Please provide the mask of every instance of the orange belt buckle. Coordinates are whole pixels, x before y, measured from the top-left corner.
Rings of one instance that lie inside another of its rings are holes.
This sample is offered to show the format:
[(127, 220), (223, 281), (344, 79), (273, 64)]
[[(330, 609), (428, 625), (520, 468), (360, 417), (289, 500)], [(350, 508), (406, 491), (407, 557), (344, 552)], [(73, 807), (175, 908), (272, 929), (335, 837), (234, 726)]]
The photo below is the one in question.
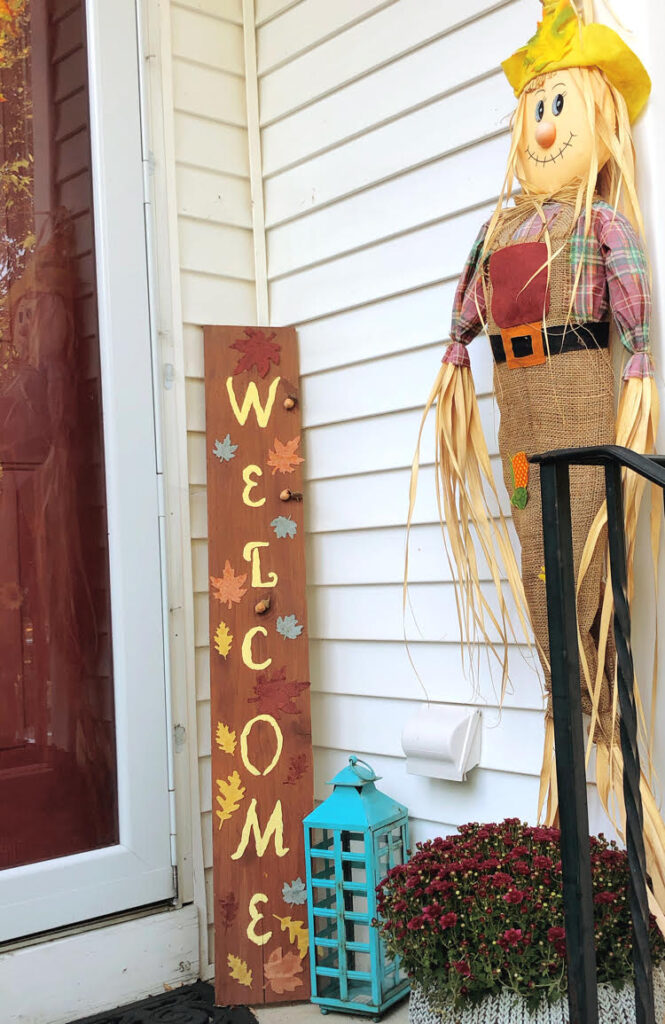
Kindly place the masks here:
[[(515, 368), (541, 365), (546, 362), (543, 339), (542, 322), (536, 322), (504, 329), (501, 329), (501, 335), (508, 368)], [(516, 340), (523, 341), (530, 340), (531, 351), (523, 355), (516, 355), (514, 351), (514, 344)]]

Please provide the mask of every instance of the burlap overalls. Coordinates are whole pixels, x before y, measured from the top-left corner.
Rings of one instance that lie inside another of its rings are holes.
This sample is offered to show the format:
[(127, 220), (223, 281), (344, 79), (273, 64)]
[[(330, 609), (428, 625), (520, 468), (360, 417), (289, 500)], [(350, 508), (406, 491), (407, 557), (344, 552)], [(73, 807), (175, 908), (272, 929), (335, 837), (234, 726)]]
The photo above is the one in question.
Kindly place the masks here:
[[(569, 314), (572, 283), (570, 244), (573, 208), (564, 205), (549, 229), (552, 255), (562, 247), (552, 264), (548, 283), (546, 270), (534, 277), (548, 251), (540, 238), (528, 242), (514, 241), (515, 219), (497, 232), (483, 270), (488, 326), (495, 354), (507, 346), (509, 361), (494, 362), (494, 389), (501, 416), (498, 437), (504, 480), (510, 495), (514, 491), (511, 457), (522, 451), (528, 456), (552, 449), (612, 443), (615, 435), (614, 377), (609, 348), (585, 347), (578, 351), (558, 351), (555, 339), (542, 336), (543, 310), (549, 290), (549, 304), (544, 322), (547, 327), (566, 326)], [(511, 509), (521, 548), (522, 579), (535, 635), (547, 659), (549, 653), (539, 467), (530, 465), (527, 507)], [(576, 578), (583, 548), (592, 523), (604, 499), (604, 474), (596, 467), (572, 467), (570, 474), (574, 557)], [(595, 681), (598, 657), (593, 627), (600, 607), (604, 583), (602, 552), (589, 568), (578, 597), (578, 623), (591, 677)], [(610, 710), (614, 652), (608, 647), (599, 710), (599, 724), (602, 729)], [(512, 358), (511, 334), (519, 351), (542, 345), (546, 360), (535, 366), (527, 356)], [(591, 713), (591, 701), (582, 675), (582, 702), (585, 713)], [(541, 656), (548, 695), (552, 689), (549, 671)], [(519, 347), (519, 339), (531, 330), (533, 336)], [(547, 713), (551, 716), (551, 695)]]

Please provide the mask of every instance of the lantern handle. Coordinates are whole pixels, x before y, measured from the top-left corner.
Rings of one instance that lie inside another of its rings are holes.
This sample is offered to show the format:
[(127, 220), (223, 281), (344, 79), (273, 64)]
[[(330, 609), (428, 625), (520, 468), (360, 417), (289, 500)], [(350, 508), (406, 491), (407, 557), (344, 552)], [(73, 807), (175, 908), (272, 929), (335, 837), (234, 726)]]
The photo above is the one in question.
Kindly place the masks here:
[[(365, 781), (374, 781), (378, 779), (374, 770), (367, 762), (361, 759), (356, 755), (350, 755), (349, 760), (350, 766), (355, 770), (356, 764), (362, 765), (368, 770), (373, 779), (363, 780)], [(356, 773), (361, 779), (362, 777), (357, 771)]]

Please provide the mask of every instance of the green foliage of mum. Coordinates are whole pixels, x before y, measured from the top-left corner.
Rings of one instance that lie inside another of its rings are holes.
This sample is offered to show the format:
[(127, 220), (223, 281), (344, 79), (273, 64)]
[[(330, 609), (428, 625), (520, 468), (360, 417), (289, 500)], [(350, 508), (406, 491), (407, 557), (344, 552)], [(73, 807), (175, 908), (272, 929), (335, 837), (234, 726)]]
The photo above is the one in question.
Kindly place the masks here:
[[(391, 954), (400, 956), (409, 976), (422, 985), (434, 1007), (452, 1004), (459, 1007), (508, 990), (522, 996), (533, 1009), (545, 998), (551, 1003), (566, 997), (567, 984), (562, 877), (558, 829), (528, 826), (513, 818), (497, 824), (470, 823), (459, 828), (459, 835), (419, 843), (408, 863), (395, 867), (377, 888), (380, 929)], [(590, 837), (598, 979), (620, 988), (633, 979), (632, 954), (632, 926), (628, 898), (629, 876), (627, 854), (602, 835)], [(665, 943), (652, 917), (650, 942), (654, 966), (665, 960)]]

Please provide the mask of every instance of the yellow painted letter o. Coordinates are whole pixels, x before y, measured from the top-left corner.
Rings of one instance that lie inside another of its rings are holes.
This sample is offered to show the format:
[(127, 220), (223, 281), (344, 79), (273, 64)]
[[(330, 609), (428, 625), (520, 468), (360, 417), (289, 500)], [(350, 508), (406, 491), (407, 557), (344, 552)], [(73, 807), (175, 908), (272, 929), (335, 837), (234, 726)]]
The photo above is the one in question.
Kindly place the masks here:
[[(280, 759), (283, 747), (283, 734), (277, 722), (273, 716), (266, 714), (260, 714), (247, 722), (241, 735), (240, 744), (241, 756), (243, 763), (249, 772), (256, 776), (262, 775), (267, 776), (275, 767)], [(254, 724), (260, 721), (264, 721), (272, 727), (275, 734), (276, 742), (276, 751), (273, 759), (268, 766), (263, 772), (259, 771), (252, 763), (249, 759), (248, 752), (248, 739)]]

